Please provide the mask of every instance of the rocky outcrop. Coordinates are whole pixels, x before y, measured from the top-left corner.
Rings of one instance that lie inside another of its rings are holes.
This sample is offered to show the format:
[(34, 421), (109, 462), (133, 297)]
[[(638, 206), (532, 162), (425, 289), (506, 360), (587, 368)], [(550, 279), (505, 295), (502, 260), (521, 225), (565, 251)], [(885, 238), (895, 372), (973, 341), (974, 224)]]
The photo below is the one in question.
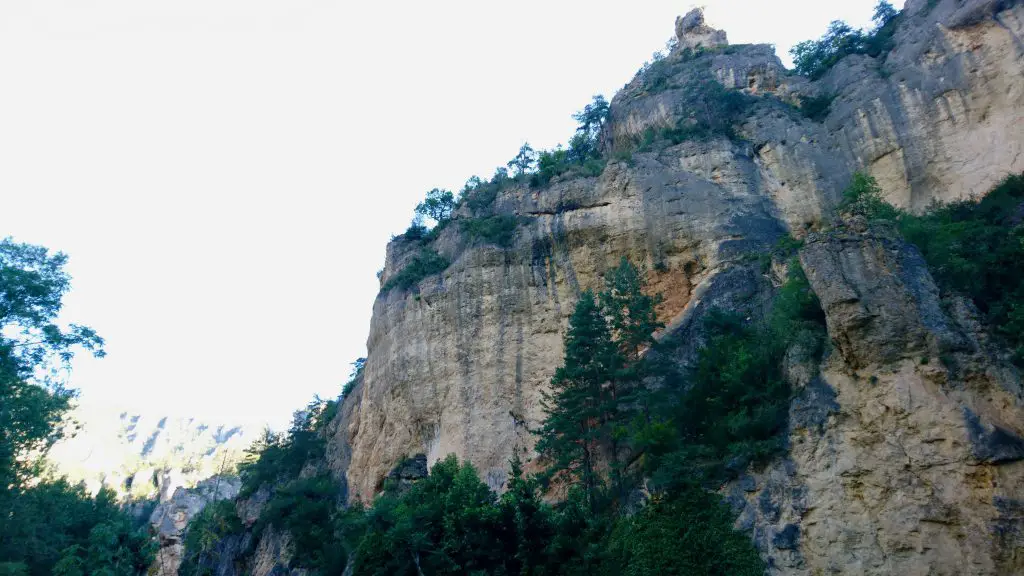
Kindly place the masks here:
[(934, 200), (946, 201), (984, 194), (1008, 174), (1024, 171), (1024, 125), (1019, 114), (1024, 103), (1024, 49), (1024, 6), (1015, 1), (977, 0), (908, 0), (894, 39), (894, 49), (882, 60), (859, 55), (843, 59), (814, 88), (818, 93), (836, 95), (825, 123), (832, 136), (832, 145), (849, 166), (867, 171), (881, 183), (891, 203), (920, 210)]
[(156, 559), (150, 573), (159, 576), (175, 576), (182, 560), (184, 534), (189, 521), (202, 511), (207, 505), (219, 500), (233, 499), (238, 495), (241, 485), (239, 478), (232, 476), (217, 476), (200, 482), (192, 488), (178, 487), (170, 497), (161, 501), (152, 512), (149, 519), (159, 543)]
[(726, 32), (709, 27), (705, 22), (703, 11), (698, 8), (691, 10), (688, 14), (677, 18), (675, 26), (677, 45), (682, 49), (712, 48), (728, 44)]
[(833, 352), (802, 386), (792, 406), (789, 457), (732, 485), (725, 491), (740, 514), (739, 526), (749, 529), (777, 574), (1012, 574), (1024, 570), (1019, 551), (1024, 541), (1024, 525), (1018, 501), (1024, 492), (1024, 405), (1019, 376), (975, 330), (971, 319), (945, 310), (966, 311), (961, 303), (943, 303), (918, 251), (887, 230), (855, 221), (826, 233), (810, 236), (799, 257), (826, 313)]

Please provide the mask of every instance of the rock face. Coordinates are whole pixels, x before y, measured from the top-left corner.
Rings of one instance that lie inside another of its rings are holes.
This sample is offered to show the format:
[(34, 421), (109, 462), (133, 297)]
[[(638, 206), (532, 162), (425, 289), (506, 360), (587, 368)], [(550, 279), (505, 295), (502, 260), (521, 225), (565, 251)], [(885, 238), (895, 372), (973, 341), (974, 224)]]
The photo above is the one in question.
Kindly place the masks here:
[[(625, 256), (649, 268), (653, 289), (666, 295), (661, 315), (673, 329), (696, 307), (714, 278), (736, 266), (744, 254), (762, 251), (788, 229), (799, 236), (820, 225), (831, 212), (854, 170), (864, 169), (878, 176), (888, 197), (899, 204), (907, 189), (922, 185), (914, 207), (979, 191), (958, 168), (965, 162), (990, 162), (980, 182), (991, 183), (1009, 172), (1024, 169), (1023, 157), (1002, 154), (1024, 142), (1024, 132), (1007, 132), (979, 143), (971, 153), (954, 154), (939, 134), (883, 120), (881, 114), (910, 118), (940, 132), (944, 121), (935, 116), (955, 89), (986, 111), (962, 117), (963, 126), (949, 137), (992, 129), (991, 116), (1016, 119), (999, 123), (1001, 131), (1021, 130), (1024, 92), (1013, 87), (1021, 81), (1022, 52), (1012, 30), (1024, 17), (1021, 5), (979, 7), (981, 18), (967, 18), (957, 2), (910, 3), (886, 64), (889, 76), (878, 72), (879, 63), (867, 57), (848, 57), (815, 84), (786, 71), (769, 46), (721, 47), (725, 36), (710, 33), (698, 11), (679, 19), (677, 28), (683, 37), (715, 37), (695, 55), (680, 47), (659, 64), (666, 81), (654, 90), (643, 72), (613, 99), (603, 145), (613, 150), (640, 139), (646, 130), (673, 126), (689, 113), (681, 104), (680, 87), (706, 70), (727, 87), (758, 95), (740, 128), (744, 140), (716, 139), (686, 142), (656, 152), (634, 153), (630, 162), (612, 162), (599, 177), (556, 181), (546, 188), (514, 187), (500, 191), (493, 211), (522, 218), (513, 247), (504, 249), (472, 241), (452, 225), (432, 245), (454, 263), (446, 272), (420, 282), (415, 294), (395, 290), (382, 294), (375, 303), (364, 382), (354, 399), (350, 424), (337, 439), (351, 450), (344, 464), (333, 466), (348, 482), (351, 497), (370, 499), (395, 464), (409, 455), (427, 453), (429, 464), (451, 452), (472, 461), (492, 486), (500, 487), (513, 448), (533, 446), (527, 430), (541, 421), (540, 394), (561, 359), (561, 336), (578, 292), (600, 286), (603, 271)], [(819, 92), (838, 94), (824, 123), (810, 121), (781, 101)], [(912, 154), (919, 162), (902, 164), (907, 176), (898, 182), (882, 173), (883, 159), (882, 142), (925, 148)], [(940, 48), (946, 67), (961, 69), (957, 86), (925, 90), (922, 83)], [(399, 238), (389, 246), (383, 281), (397, 273), (420, 248)], [(880, 109), (879, 94), (919, 94), (911, 100), (891, 99)], [(947, 42), (948, 37), (974, 35), (976, 46)]]
[(1024, 405), (1019, 376), (986, 341), (964, 302), (943, 302), (918, 251), (885, 229), (867, 229), (863, 222), (853, 222), (823, 234), (811, 234), (799, 257), (825, 310), (834, 351), (803, 385), (792, 407), (789, 458), (731, 485), (725, 492), (740, 514), (739, 525), (749, 529), (776, 572), (788, 574), (1012, 574), (1024, 570), (1019, 550), (1024, 541), (1024, 521), (1019, 513), (1024, 486)]
[[(414, 289), (383, 291), (375, 303), (363, 377), (341, 405), (326, 463), (346, 486), (348, 501), (372, 499), (390, 474), (401, 480), (406, 459), (423, 454), (428, 466), (451, 452), (473, 463), (490, 486), (501, 489), (513, 450), (533, 448), (532, 430), (542, 421), (541, 394), (562, 359), (562, 336), (580, 291), (601, 286), (603, 273), (624, 257), (647, 267), (652, 290), (666, 297), (659, 311), (668, 332), (684, 334), (683, 357), (700, 343), (699, 320), (711, 307), (756, 311), (772, 292), (771, 278), (752, 262), (787, 232), (807, 240), (799, 258), (825, 310), (833, 350), (820, 364), (795, 356), (786, 368), (798, 393), (792, 404), (789, 456), (723, 489), (776, 574), (1003, 574), (1024, 572), (1024, 463), (1024, 419), (1019, 376), (988, 342), (968, 302), (941, 298), (919, 254), (890, 231), (855, 221), (831, 222), (841, 192), (857, 169), (875, 175), (889, 201), (917, 210), (931, 202), (981, 194), (1008, 173), (1024, 170), (1023, 6), (1017, 1), (908, 0), (887, 58), (847, 57), (814, 83), (785, 70), (769, 46), (727, 46), (724, 34), (707, 27), (699, 10), (677, 21), (678, 49), (636, 76), (613, 100), (601, 142), (607, 154), (633, 150), (628, 159), (611, 161), (598, 177), (563, 177), (537, 189), (525, 184), (504, 187), (484, 215), (465, 205), (429, 246), (453, 263), (443, 273), (422, 279)], [(686, 90), (704, 76), (752, 98), (732, 138), (720, 136), (637, 150), (637, 144), (690, 118)], [(518, 218), (514, 242), (502, 249), (464, 232), (459, 221), (494, 214)], [(398, 238), (389, 245), (382, 281), (395, 277), (421, 249), (420, 242)], [(805, 96), (835, 96), (823, 121), (810, 121), (797, 108)]]
[(677, 18), (675, 27), (678, 46), (684, 49), (713, 48), (728, 44), (726, 32), (706, 26), (702, 9), (696, 8), (684, 16)]
[[(758, 188), (757, 170), (747, 148), (723, 139), (712, 143), (686, 143), (657, 154), (638, 154), (632, 163), (611, 164), (600, 177), (556, 183), (541, 193), (526, 186), (504, 191), (495, 202), (497, 210), (523, 218), (512, 250), (474, 243), (453, 227), (441, 234), (436, 246), (454, 262), (441, 276), (422, 281), (417, 295), (396, 290), (382, 295), (375, 304), (364, 379), (351, 423), (340, 440), (352, 447), (346, 475), (351, 496), (368, 501), (380, 489), (391, 467), (407, 456), (424, 453), (431, 464), (451, 452), (474, 462), (492, 488), (501, 488), (513, 448), (532, 448), (531, 429), (543, 419), (539, 395), (562, 358), (562, 332), (580, 290), (600, 287), (602, 273), (626, 256), (649, 267), (654, 288), (665, 294), (662, 317), (677, 322), (694, 297), (744, 253), (768, 247), (785, 231), (770, 214), (770, 206)], [(392, 243), (387, 261), (401, 261), (401, 250), (418, 248)]]
[(882, 184), (889, 199), (897, 205), (920, 209), (935, 199), (946, 201), (984, 194), (1009, 173), (1024, 171), (1024, 128), (1019, 117), (1024, 98), (1021, 39), (1024, 34), (1024, 10), (1019, 2), (991, 0), (940, 1), (907, 0), (904, 21), (894, 37), (895, 47), (883, 62), (864, 56), (844, 58), (816, 87), (820, 93), (837, 95), (825, 123), (846, 163), (869, 172)]
[(183, 546), (182, 542), (188, 522), (203, 510), (205, 506), (215, 501), (235, 498), (238, 494), (242, 484), (236, 476), (219, 476), (202, 481), (192, 488), (178, 487), (168, 499), (161, 501), (153, 511), (149, 519), (157, 536), (160, 545), (155, 562), (149, 573), (159, 576), (175, 576), (182, 561)]

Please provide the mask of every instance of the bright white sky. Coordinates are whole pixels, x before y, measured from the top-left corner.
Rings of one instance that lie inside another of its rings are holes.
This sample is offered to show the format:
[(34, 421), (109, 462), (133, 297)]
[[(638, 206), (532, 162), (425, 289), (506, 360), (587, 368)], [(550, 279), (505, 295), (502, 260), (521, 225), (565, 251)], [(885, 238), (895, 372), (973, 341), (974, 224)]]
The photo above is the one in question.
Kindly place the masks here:
[[(592, 0), (349, 2), (317, 0), (36, 0), (0, 2), (0, 235), (68, 252), (74, 281), (65, 319), (91, 325), (108, 340), (107, 359), (78, 359), (71, 384), (82, 389), (84, 401), (113, 403), (140, 410), (214, 418), (227, 422), (284, 421), (315, 394), (337, 396), (355, 358), (363, 355), (385, 245), (391, 234), (403, 231), (424, 191), (437, 186), (459, 189), (469, 175), (488, 176), (525, 142), (546, 148), (566, 140), (574, 128), (570, 115), (599, 92), (611, 97), (673, 33), (674, 18), (694, 5), (685, 1), (596, 2)], [(832, 18), (866, 26), (876, 0), (709, 0), (705, 5), (709, 23), (726, 30), (732, 43), (774, 43), (783, 57), (794, 42), (819, 36)]]

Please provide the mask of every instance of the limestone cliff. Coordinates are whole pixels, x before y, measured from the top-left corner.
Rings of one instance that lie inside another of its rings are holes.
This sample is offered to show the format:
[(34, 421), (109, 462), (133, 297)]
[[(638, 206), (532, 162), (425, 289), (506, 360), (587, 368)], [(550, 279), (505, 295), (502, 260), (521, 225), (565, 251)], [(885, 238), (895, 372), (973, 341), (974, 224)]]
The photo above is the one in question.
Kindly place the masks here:
[[(474, 462), (496, 488), (502, 483), (506, 460), (514, 446), (531, 444), (526, 429), (540, 422), (539, 393), (561, 359), (561, 334), (578, 291), (600, 284), (602, 272), (625, 255), (651, 270), (653, 289), (666, 294), (662, 315), (671, 328), (680, 324), (722, 273), (789, 230), (800, 236), (826, 219), (856, 169), (876, 175), (890, 201), (913, 207), (983, 192), (1008, 173), (1024, 170), (1020, 148), (1024, 139), (1024, 81), (1021, 42), (1024, 11), (1019, 2), (950, 2), (909, 2), (892, 52), (883, 63), (866, 56), (849, 56), (814, 84), (785, 70), (769, 46), (723, 46), (724, 34), (695, 57), (691, 33), (709, 36), (702, 18), (692, 15), (679, 21), (680, 46), (660, 64), (665, 88), (652, 90), (643, 72), (614, 98), (604, 143), (610, 150), (641, 138), (647, 128), (671, 127), (690, 112), (680, 105), (688, 78), (707, 68), (725, 87), (757, 95), (740, 128), (741, 139), (685, 142), (656, 152), (636, 152), (630, 161), (611, 162), (600, 176), (556, 181), (546, 188), (514, 187), (501, 191), (494, 204), (495, 213), (521, 217), (514, 244), (509, 250), (473, 242), (453, 226), (442, 233), (433, 247), (454, 262), (443, 274), (425, 279), (414, 293), (395, 290), (382, 293), (374, 305), (364, 383), (351, 423), (335, 441), (351, 448), (351, 462), (337, 469), (347, 477), (353, 495), (370, 499), (393, 464), (408, 454), (425, 453), (431, 462), (451, 451)], [(836, 94), (824, 123), (807, 120), (789, 105), (799, 94)], [(383, 282), (395, 275), (419, 248), (399, 237), (389, 245)]]
[(1021, 507), (1024, 489), (1024, 402), (1019, 375), (987, 341), (968, 302), (954, 298), (942, 301), (919, 253), (891, 231), (853, 221), (809, 238), (799, 257), (823, 306), (834, 351), (820, 366), (794, 370), (790, 376), (799, 391), (790, 409), (789, 456), (763, 472), (743, 477), (725, 490), (740, 514), (739, 525), (748, 530), (779, 574), (1016, 574), (1024, 570), (1020, 551), (1024, 541)]
[[(795, 357), (789, 371), (794, 387), (788, 457), (723, 489), (775, 572), (789, 574), (1003, 574), (1023, 571), (1024, 500), (1024, 418), (1019, 375), (988, 342), (967, 301), (941, 298), (918, 252), (890, 232), (855, 221), (832, 222), (834, 208), (855, 170), (875, 175), (889, 201), (917, 211), (931, 202), (982, 194), (1007, 174), (1024, 171), (1024, 6), (1016, 0), (909, 0), (886, 57), (848, 56), (815, 82), (786, 71), (769, 46), (732, 46), (696, 12), (677, 21), (678, 48), (633, 79), (615, 98), (600, 142), (612, 160), (598, 177), (557, 177), (546, 186), (506, 185), (485, 210), (464, 205), (429, 245), (452, 263), (444, 272), (423, 279), (412, 290), (383, 290), (375, 302), (363, 378), (346, 398), (334, 424), (327, 465), (348, 488), (347, 499), (371, 500), (399, 461), (423, 453), (430, 464), (450, 452), (472, 462), (493, 488), (502, 488), (512, 450), (533, 447), (531, 433), (543, 419), (540, 398), (562, 356), (562, 335), (579, 291), (600, 286), (603, 273), (625, 256), (649, 269), (651, 289), (666, 296), (659, 312), (669, 333), (683, 333), (690, 350), (700, 342), (699, 319), (711, 307), (754, 311), (771, 296), (772, 278), (751, 262), (787, 233), (807, 239), (799, 258), (826, 312), (833, 351), (820, 364)], [(691, 87), (705, 77), (751, 97), (731, 137), (721, 136), (651, 147), (641, 145), (651, 134), (686, 123), (693, 114)], [(459, 222), (494, 214), (517, 218), (512, 245), (499, 247), (468, 235)], [(395, 277), (421, 251), (421, 242), (398, 237), (388, 247), (382, 284)], [(835, 97), (822, 122), (806, 118), (797, 107), (809, 96)]]

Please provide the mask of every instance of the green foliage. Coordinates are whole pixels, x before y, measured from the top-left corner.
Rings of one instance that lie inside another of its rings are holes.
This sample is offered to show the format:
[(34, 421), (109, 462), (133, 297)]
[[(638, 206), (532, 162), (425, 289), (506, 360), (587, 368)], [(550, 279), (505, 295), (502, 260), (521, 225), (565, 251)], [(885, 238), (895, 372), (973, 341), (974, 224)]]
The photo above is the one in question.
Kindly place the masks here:
[(498, 194), (504, 186), (515, 180), (508, 176), (508, 171), (500, 167), (491, 181), (485, 182), (478, 182), (474, 181), (467, 184), (460, 197), (460, 205), (468, 206), (473, 214), (480, 214), (489, 213)]
[(42, 482), (19, 491), (6, 503), (7, 508), (0, 520), (0, 563), (25, 566), (30, 575), (68, 574), (142, 574), (152, 561), (154, 548), (147, 531), (137, 528), (118, 505), (112, 492), (103, 489), (95, 498), (90, 498), (83, 486), (72, 486), (64, 480)]
[[(339, 574), (345, 568), (346, 550), (341, 546), (339, 522), (346, 515), (338, 510), (342, 488), (328, 475), (299, 478), (307, 464), (324, 461), (325, 456), (327, 427), (337, 414), (338, 403), (317, 398), (303, 410), (296, 412), (290, 429), (285, 434), (276, 434), (269, 431), (248, 450), (249, 458), (238, 467), (243, 484), (239, 496), (246, 499), (263, 487), (271, 494), (252, 530), (256, 541), (270, 527), (289, 534), (295, 565), (317, 574)], [(220, 545), (226, 538), (244, 532), (233, 502), (223, 501), (208, 506), (191, 522), (184, 542), (185, 548), (181, 573), (185, 576), (208, 574), (221, 552)], [(364, 364), (364, 358), (355, 361), (354, 380)], [(255, 551), (244, 551), (243, 558)]]
[[(782, 373), (782, 361), (788, 349), (797, 344), (809, 358), (818, 355), (825, 337), (824, 315), (795, 256), (789, 263), (790, 277), (774, 298), (771, 314), (762, 322), (751, 322), (739, 316), (713, 310), (704, 320), (705, 340), (690, 371), (681, 375), (669, 371), (653, 416), (636, 431), (636, 442), (644, 451), (644, 464), (655, 485), (671, 490), (696, 484), (713, 486), (753, 464), (764, 463), (783, 449), (791, 390)], [(659, 345), (659, 349), (670, 354), (676, 343), (670, 340)], [(794, 250), (792, 243), (780, 244), (780, 251)]]
[(600, 159), (600, 154), (598, 142), (600, 132), (608, 118), (610, 109), (609, 104), (602, 95), (595, 95), (592, 102), (584, 107), (585, 108), (572, 116), (579, 123), (575, 135), (571, 138), (567, 155), (569, 161), (578, 164), (586, 164), (588, 160)]
[(958, 292), (971, 298), (995, 333), (1005, 339), (1015, 354), (1015, 362), (1024, 368), (1024, 251), (1024, 175), (1013, 175), (1006, 179), (979, 201), (967, 200), (931, 207), (925, 214), (918, 216), (904, 213), (899, 216), (899, 228), (906, 239), (918, 246), (939, 286), (944, 290)]
[(427, 193), (425, 200), (417, 205), (415, 210), (418, 215), (430, 218), (438, 223), (448, 220), (451, 216), (456, 204), (454, 195), (451, 191), (435, 188)]
[(712, 480), (720, 479), (726, 467), (740, 471), (750, 462), (762, 462), (775, 455), (783, 446), (782, 433), (785, 429), (789, 400), (789, 385), (782, 376), (779, 366), (785, 348), (754, 328), (745, 324), (741, 318), (723, 313), (712, 313), (705, 321), (708, 337), (707, 343), (701, 350), (687, 390), (682, 399), (679, 420), (683, 445), (675, 458), (684, 460), (690, 477)]
[(606, 564), (601, 574), (631, 576), (659, 576), (670, 574), (749, 576), (762, 576), (765, 572), (765, 566), (747, 536), (732, 529), (733, 516), (717, 495), (690, 487), (666, 499), (659, 499), (648, 505), (639, 514), (619, 521), (609, 539)]
[(204, 556), (216, 554), (217, 546), (227, 537), (243, 533), (243, 525), (237, 513), (234, 501), (230, 500), (222, 500), (209, 504), (198, 514), (189, 521), (183, 542), (184, 548), (181, 567), (179, 571), (182, 576), (192, 576), (204, 572), (201, 568), (204, 560)]
[[(581, 160), (581, 156), (573, 153), (573, 149), (566, 150), (559, 147), (553, 150), (541, 151), (538, 158), (537, 171), (530, 175), (530, 185), (536, 188), (546, 186), (555, 177), (570, 173), (580, 176), (591, 177), (599, 175), (605, 167), (605, 161), (599, 157), (591, 157)], [(571, 140), (570, 145), (575, 143)]]
[(414, 241), (423, 240), (428, 236), (429, 230), (421, 221), (418, 217), (412, 221), (407, 229), (402, 236), (407, 240)]
[(550, 392), (543, 392), (544, 420), (535, 449), (548, 464), (549, 473), (565, 483), (579, 483), (584, 487), (591, 510), (596, 507), (596, 492), (601, 483), (596, 466), (602, 443), (611, 433), (609, 426), (609, 412), (617, 408), (605, 384), (618, 368), (619, 360), (609, 327), (603, 311), (593, 293), (587, 291), (582, 294), (570, 319), (570, 326), (565, 338), (565, 359), (552, 378)]
[(241, 497), (247, 497), (253, 494), (263, 485), (272, 486), (296, 477), (308, 461), (323, 459), (325, 447), (325, 428), (335, 416), (337, 409), (337, 401), (316, 399), (308, 405), (305, 410), (298, 411), (294, 414), (292, 424), (287, 433), (281, 434), (268, 431), (247, 450), (248, 457), (239, 466), (239, 474), (242, 480)]
[(287, 532), (290, 537), (295, 566), (309, 570), (317, 574), (340, 574), (346, 566), (346, 552), (341, 543), (341, 531), (337, 519), (340, 489), (336, 481), (328, 475), (319, 475), (309, 478), (293, 480), (276, 489), (253, 529), (254, 535), (258, 538), (270, 526)]
[(148, 568), (152, 561), (156, 545), (147, 533), (134, 528), (129, 518), (119, 511), (115, 518), (93, 525), (85, 542), (81, 544), (75, 544), (65, 549), (61, 558), (53, 568), (54, 576), (123, 575), (143, 574)]
[[(502, 539), (501, 520), (495, 496), (480, 479), (471, 464), (460, 465), (452, 455), (434, 465), (429, 476), (415, 484), (405, 494), (389, 493), (379, 498), (366, 516), (365, 531), (356, 550), (354, 561), (354, 573), (362, 575), (473, 574), (505, 573), (496, 571), (505, 561), (514, 559), (514, 543)], [(510, 547), (513, 554), (506, 554), (506, 547)]]
[(823, 121), (829, 114), (831, 105), (835, 97), (834, 95), (824, 94), (817, 96), (800, 96), (800, 111), (806, 117), (812, 120), (819, 122)]
[(709, 69), (702, 69), (698, 73), (692, 74), (684, 85), (672, 87), (679, 93), (677, 97), (681, 104), (681, 108), (688, 111), (688, 115), (673, 126), (657, 131), (650, 129), (646, 130), (635, 144), (640, 151), (648, 151), (660, 140), (672, 146), (689, 140), (704, 140), (719, 136), (724, 136), (733, 139), (737, 138), (734, 126), (743, 116), (753, 99), (739, 91), (727, 89), (713, 77)]
[(570, 319), (570, 326), (565, 338), (564, 364), (556, 370), (549, 392), (543, 398), (546, 417), (540, 432), (536, 449), (548, 465), (545, 477), (570, 485), (580, 485), (591, 509), (596, 509), (603, 480), (594, 468), (597, 461), (608, 465), (612, 501), (622, 501), (626, 496), (628, 482), (626, 464), (632, 451), (628, 430), (639, 409), (645, 410), (650, 400), (642, 383), (652, 372), (650, 364), (643, 361), (642, 353), (654, 345), (653, 333), (664, 326), (656, 318), (656, 308), (662, 297), (647, 295), (644, 272), (624, 259), (606, 276), (606, 289), (596, 296), (589, 292), (582, 294)]
[(75, 392), (64, 388), (61, 376), (68, 372), (75, 349), (84, 349), (103, 357), (103, 340), (92, 330), (83, 326), (60, 327), (56, 322), (64, 296), (70, 288), (70, 279), (64, 269), (67, 259), (63, 254), (50, 254), (46, 248), (0, 240), (0, 572), (27, 575), (62, 574), (140, 574), (151, 561), (153, 552), (148, 533), (139, 530), (115, 502), (113, 493), (103, 490), (93, 499), (81, 487), (42, 476), (43, 458), (51, 446), (62, 436), (65, 415)]
[(843, 21), (833, 21), (824, 36), (818, 40), (810, 40), (799, 43), (791, 49), (796, 72), (814, 79), (818, 79), (841, 59), (851, 54), (865, 54), (876, 58), (889, 52), (894, 44), (892, 38), (901, 16), (887, 0), (880, 0), (874, 15), (875, 27), (872, 31), (855, 30)]
[(353, 369), (349, 377), (349, 380), (343, 387), (341, 395), (342, 398), (347, 398), (351, 393), (361, 377), (365, 366), (366, 358), (359, 358), (354, 362), (352, 363)]
[(646, 293), (646, 280), (644, 271), (633, 264), (623, 257), (618, 266), (610, 271), (606, 279), (606, 289), (599, 294), (600, 301), (616, 343), (622, 364), (632, 366), (639, 365), (641, 352), (654, 344), (653, 334), (665, 325), (657, 319), (656, 308), (664, 300), (660, 294), (650, 295)]
[(28, 566), (26, 564), (19, 562), (0, 562), (0, 576), (27, 576), (30, 574)]
[(541, 151), (537, 158), (537, 171), (530, 176), (530, 185), (536, 187), (546, 186), (554, 177), (571, 172), (581, 176), (598, 176), (603, 170), (607, 161), (600, 152), (599, 139), (601, 130), (607, 121), (610, 110), (608, 102), (600, 95), (595, 95), (591, 103), (572, 116), (579, 123), (575, 134), (570, 140), (568, 150), (558, 146), (553, 150)]
[(451, 263), (435, 251), (428, 248), (422, 248), (420, 252), (397, 274), (390, 279), (381, 287), (381, 292), (385, 293), (395, 288), (402, 290), (407, 290), (415, 286), (422, 280), (430, 276), (443, 272)]
[(871, 220), (883, 219), (888, 220), (895, 220), (899, 215), (899, 211), (885, 201), (880, 187), (873, 178), (859, 172), (854, 174), (851, 184), (843, 193), (843, 199), (839, 207), (840, 212), (847, 212), (865, 217)]
[(505, 248), (510, 247), (513, 243), (516, 229), (518, 225), (518, 219), (514, 216), (504, 215), (478, 218), (463, 219), (459, 221), (462, 230), (469, 236), (483, 242)]
[(1024, 367), (1024, 268), (1020, 264), (1024, 259), (1024, 175), (1011, 175), (980, 200), (970, 199), (945, 205), (934, 204), (923, 215), (914, 215), (900, 210), (885, 202), (875, 179), (857, 173), (845, 194), (840, 209), (864, 216), (871, 220), (895, 221), (903, 236), (919, 248), (939, 286), (945, 291), (961, 293), (972, 299), (994, 333), (1005, 340), (1014, 353), (1014, 362)]
[(507, 167), (512, 173), (513, 177), (519, 177), (524, 175), (530, 171), (536, 161), (536, 153), (528, 143), (524, 143), (515, 157), (507, 163)]
[(367, 512), (357, 508), (335, 525), (340, 526), (347, 548), (352, 548), (353, 575), (367, 575), (480, 574), (582, 575), (659, 574), (763, 574), (764, 566), (747, 536), (732, 530), (733, 517), (716, 495), (693, 488), (654, 502), (634, 517), (593, 512), (582, 490), (571, 490), (567, 499), (555, 507), (542, 502), (536, 480), (524, 476), (517, 456), (512, 461), (512, 475), (500, 499), (480, 481), (472, 465), (460, 465), (452, 455), (433, 466), (430, 475), (403, 493), (385, 492)]

